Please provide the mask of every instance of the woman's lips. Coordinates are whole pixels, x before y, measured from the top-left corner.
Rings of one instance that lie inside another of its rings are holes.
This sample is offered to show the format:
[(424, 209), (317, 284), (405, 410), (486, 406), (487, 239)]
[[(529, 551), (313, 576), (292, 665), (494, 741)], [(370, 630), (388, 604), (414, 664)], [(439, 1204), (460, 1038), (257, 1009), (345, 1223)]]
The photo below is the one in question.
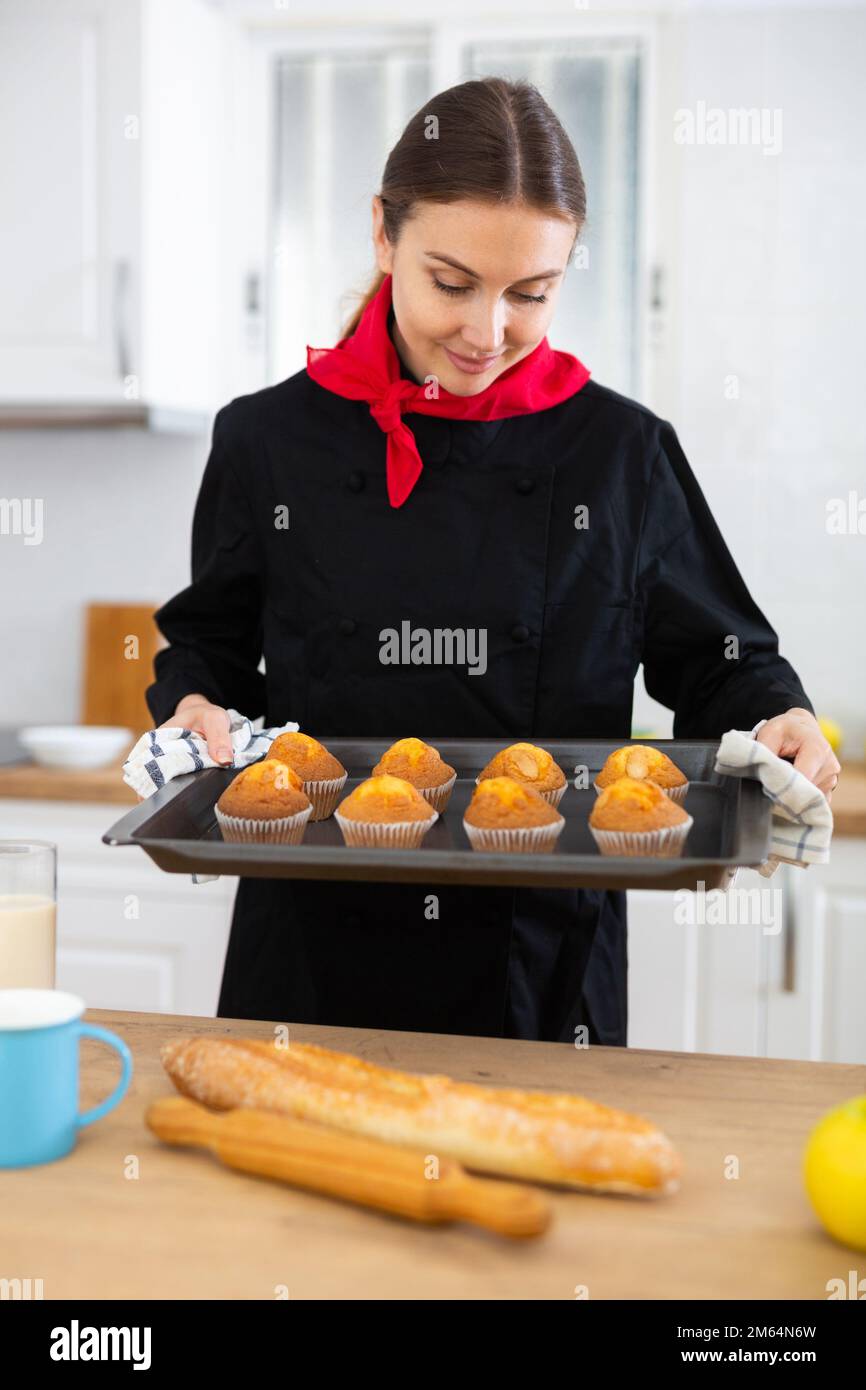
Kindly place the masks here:
[(455, 366), (460, 370), (470, 374), (480, 374), (489, 370), (500, 358), (502, 353), (482, 359), (465, 358), (444, 347), (444, 351)]

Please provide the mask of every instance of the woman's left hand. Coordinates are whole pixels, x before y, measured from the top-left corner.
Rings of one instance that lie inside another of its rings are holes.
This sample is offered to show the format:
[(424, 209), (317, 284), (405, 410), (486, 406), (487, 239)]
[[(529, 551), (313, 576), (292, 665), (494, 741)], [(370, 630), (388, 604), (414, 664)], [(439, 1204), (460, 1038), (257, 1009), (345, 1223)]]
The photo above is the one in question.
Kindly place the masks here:
[(792, 708), (785, 713), (768, 720), (758, 731), (755, 738), (780, 757), (788, 758), (795, 754), (793, 766), (817, 786), (830, 801), (842, 768), (813, 714), (803, 708)]

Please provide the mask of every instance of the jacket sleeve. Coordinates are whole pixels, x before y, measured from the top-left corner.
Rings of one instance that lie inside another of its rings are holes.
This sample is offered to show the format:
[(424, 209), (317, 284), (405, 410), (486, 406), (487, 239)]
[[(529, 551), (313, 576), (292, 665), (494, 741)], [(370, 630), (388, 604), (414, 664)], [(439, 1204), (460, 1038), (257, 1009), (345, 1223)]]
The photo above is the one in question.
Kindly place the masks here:
[(674, 711), (674, 738), (716, 738), (732, 727), (750, 731), (758, 720), (771, 718), (795, 706), (814, 711), (792, 666), (779, 653), (777, 635), (753, 600), (726, 545), (671, 425), (662, 422), (644, 513), (636, 580), (645, 686), (650, 696)]
[(232, 407), (227, 405), (216, 415), (211, 447), (196, 502), (192, 527), (191, 584), (156, 611), (154, 621), (170, 645), (157, 652), (154, 661), (155, 682), (146, 689), (145, 697), (156, 726), (167, 721), (183, 696), (199, 692), (221, 706), (234, 708), (252, 720), (266, 712), (266, 679), (258, 669), (262, 653), (263, 629), (263, 582), (261, 559), (249, 498), (235, 471), (243, 453), (232, 420)]

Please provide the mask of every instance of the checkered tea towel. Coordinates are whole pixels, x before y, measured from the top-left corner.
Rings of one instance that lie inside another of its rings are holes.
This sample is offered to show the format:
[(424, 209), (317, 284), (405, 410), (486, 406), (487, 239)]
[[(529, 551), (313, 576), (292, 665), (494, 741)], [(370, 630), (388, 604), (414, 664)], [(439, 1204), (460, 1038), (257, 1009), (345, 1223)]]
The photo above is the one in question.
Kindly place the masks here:
[(831, 807), (823, 793), (798, 770), (756, 740), (755, 735), (766, 720), (762, 720), (751, 732), (730, 730), (723, 735), (716, 755), (715, 770), (722, 774), (759, 779), (765, 795), (774, 803), (768, 859), (757, 869), (764, 877), (772, 876), (781, 861), (805, 868), (812, 863), (829, 862), (833, 823)]
[(233, 752), (233, 764), (218, 764), (209, 756), (205, 739), (199, 734), (181, 726), (168, 726), (148, 731), (136, 742), (123, 766), (123, 780), (143, 798), (150, 796), (172, 778), (185, 773), (220, 766), (243, 768), (265, 754), (274, 739), (284, 732), (300, 730), (296, 721), (254, 732), (251, 721), (233, 709), (227, 709), (231, 721), (229, 737)]

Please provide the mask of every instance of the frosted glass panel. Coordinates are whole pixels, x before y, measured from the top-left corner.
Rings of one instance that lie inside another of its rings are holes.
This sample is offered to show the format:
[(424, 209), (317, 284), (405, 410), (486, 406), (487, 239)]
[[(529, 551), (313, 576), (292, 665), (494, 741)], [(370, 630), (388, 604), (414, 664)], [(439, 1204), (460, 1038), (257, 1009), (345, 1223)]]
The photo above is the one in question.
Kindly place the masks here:
[(552, 345), (574, 353), (590, 368), (595, 379), (625, 394), (638, 394), (637, 271), (638, 142), (640, 54), (635, 42), (613, 40), (586, 45), (566, 42), (476, 45), (466, 49), (463, 78), (492, 75), (532, 80), (555, 111), (575, 147), (587, 187), (588, 219), (579, 246), (586, 248), (588, 264), (581, 269), (579, 251), (568, 273), (549, 335)]
[(276, 152), (272, 274), (269, 303), (270, 380), (280, 380), (306, 365), (306, 345), (331, 346), (355, 302), (350, 292), (366, 289), (375, 267), (371, 237), (371, 199), (379, 187), (386, 158), (408, 120), (430, 94), (429, 66), (423, 52), (391, 48), (360, 55), (322, 54), (278, 60), (276, 72)]

